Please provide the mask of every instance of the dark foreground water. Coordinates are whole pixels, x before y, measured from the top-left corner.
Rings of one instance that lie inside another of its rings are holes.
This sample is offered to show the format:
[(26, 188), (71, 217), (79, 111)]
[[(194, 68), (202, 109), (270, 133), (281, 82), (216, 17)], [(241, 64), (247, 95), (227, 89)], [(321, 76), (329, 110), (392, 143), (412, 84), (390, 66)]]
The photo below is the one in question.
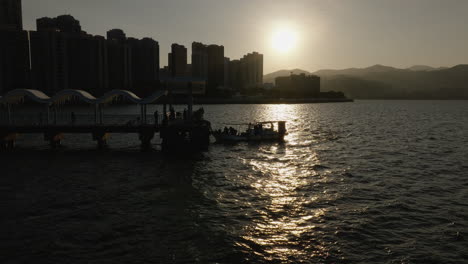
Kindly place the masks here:
[[(14, 153), (1, 156), (0, 197), (0, 263), (467, 263), (468, 256), (468, 101), (359, 101), (344, 104), (284, 105), (241, 105), (205, 106), (206, 116), (216, 127), (225, 122), (248, 122), (252, 120), (287, 120), (290, 133), (285, 144), (264, 144), (212, 145), (208, 152), (189, 158), (179, 159), (163, 157), (159, 152), (139, 153), (137, 136), (115, 135), (111, 141), (111, 151), (103, 152), (96, 151), (90, 135), (79, 137), (67, 136), (64, 149), (55, 152), (48, 149), (41, 136), (25, 136), (19, 141), (20, 148)], [(108, 110), (113, 113), (137, 113), (136, 106)]]

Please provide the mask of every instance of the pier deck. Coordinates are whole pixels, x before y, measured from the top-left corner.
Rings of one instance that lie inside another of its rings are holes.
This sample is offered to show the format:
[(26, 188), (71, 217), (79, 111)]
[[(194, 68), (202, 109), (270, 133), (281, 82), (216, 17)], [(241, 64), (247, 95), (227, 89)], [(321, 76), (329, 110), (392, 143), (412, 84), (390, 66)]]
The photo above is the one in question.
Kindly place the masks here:
[(42, 125), (28, 125), (10, 126), (0, 125), (0, 134), (8, 134), (13, 133), (26, 134), (30, 134), (45, 133), (49, 131), (58, 131), (62, 133), (80, 134), (91, 133), (94, 131), (104, 131), (107, 133), (140, 133), (142, 130), (147, 131), (152, 131), (153, 133), (157, 133), (161, 131), (162, 126), (148, 125)]

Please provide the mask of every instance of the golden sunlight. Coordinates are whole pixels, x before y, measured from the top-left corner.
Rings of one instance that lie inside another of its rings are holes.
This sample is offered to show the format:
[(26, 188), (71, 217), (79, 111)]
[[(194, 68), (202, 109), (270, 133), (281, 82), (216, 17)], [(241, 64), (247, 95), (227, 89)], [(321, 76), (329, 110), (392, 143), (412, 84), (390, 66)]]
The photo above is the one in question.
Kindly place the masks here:
[(285, 27), (277, 29), (273, 34), (272, 37), (272, 47), (277, 51), (281, 53), (288, 53), (292, 51), (296, 46), (298, 41), (298, 33), (294, 30), (290, 28), (286, 27)]

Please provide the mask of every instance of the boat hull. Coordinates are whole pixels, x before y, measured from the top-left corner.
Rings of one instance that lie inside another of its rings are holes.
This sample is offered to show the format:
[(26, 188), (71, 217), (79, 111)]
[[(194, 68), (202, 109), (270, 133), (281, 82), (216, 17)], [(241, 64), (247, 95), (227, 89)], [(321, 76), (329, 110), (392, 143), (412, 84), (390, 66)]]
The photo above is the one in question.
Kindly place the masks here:
[(218, 134), (214, 134), (215, 139), (216, 137), (216, 142), (268, 142), (275, 141), (279, 142), (284, 141), (284, 135), (277, 134), (265, 135), (256, 135), (242, 136), (236, 135)]

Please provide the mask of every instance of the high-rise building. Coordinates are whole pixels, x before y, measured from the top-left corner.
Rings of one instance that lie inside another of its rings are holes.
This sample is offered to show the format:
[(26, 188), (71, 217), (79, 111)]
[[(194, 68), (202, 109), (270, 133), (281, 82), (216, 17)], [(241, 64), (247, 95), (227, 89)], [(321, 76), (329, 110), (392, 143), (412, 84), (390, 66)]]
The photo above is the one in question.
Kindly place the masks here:
[(253, 88), (259, 88), (263, 86), (263, 55), (256, 52), (248, 54), (244, 56), (239, 60), (233, 60), (228, 63), (229, 70), (227, 70), (228, 74), (227, 86), (234, 90), (238, 91)]
[(146, 96), (150, 94), (159, 87), (159, 43), (151, 38), (145, 38), (140, 40), (133, 38), (128, 38), (128, 44), (131, 50), (132, 58), (131, 62), (133, 85), (133, 92), (140, 96)]
[(230, 67), (230, 59), (226, 57), (224, 59), (224, 88), (228, 90), (232, 89), (230, 83), (231, 85)]
[(82, 33), (80, 22), (70, 15), (62, 15), (55, 18), (44, 17), (36, 20), (37, 30), (40, 31), (46, 31), (50, 30), (54, 31), (58, 31), (66, 33), (76, 33), (74, 34)]
[(221, 88), (225, 86), (225, 69), (224, 50), (224, 46), (214, 45), (206, 45), (202, 43), (196, 42), (192, 42), (192, 75), (193, 77), (206, 79), (207, 83), (207, 92), (210, 93), (214, 92), (216, 89)]
[(223, 88), (224, 86), (224, 46), (214, 45), (210, 45), (207, 47), (208, 59), (208, 67), (207, 90), (208, 93), (213, 92), (219, 88)]
[(56, 18), (41, 18), (37, 20), (37, 32), (30, 32), (31, 66), (33, 85), (35, 89), (41, 90), (48, 94), (53, 94), (60, 90), (67, 89), (76, 89), (85, 90), (97, 95), (103, 94), (108, 88), (107, 44), (104, 38), (99, 36), (91, 36), (82, 31), (79, 21), (68, 15), (64, 15)]
[(32, 31), (30, 34), (31, 60), (32, 87), (35, 89), (40, 90), (47, 94), (52, 95), (58, 91), (64, 89), (68, 89), (68, 77), (66, 73), (67, 62), (66, 51), (66, 44), (64, 36), (60, 32), (52, 31)]
[(201, 43), (197, 42), (193, 42), (192, 45), (192, 76), (196, 78), (201, 78), (206, 80), (208, 76), (208, 59), (207, 46)]
[(30, 70), (28, 33), (25, 31), (0, 31), (0, 94), (3, 94), (13, 89), (28, 88), (30, 87)]
[(23, 30), (22, 15), (22, 9), (21, 0), (0, 0), (0, 30), (12, 30), (19, 31)]
[(29, 51), (28, 33), (23, 30), (21, 0), (0, 0), (0, 93), (5, 93), (11, 90), (19, 88), (28, 88), (30, 85), (30, 74)]
[(187, 68), (187, 50), (184, 45), (172, 44), (171, 48), (171, 52), (169, 55), (169, 66), (171, 73), (171, 77), (185, 77), (188, 75)]
[(85, 90), (97, 96), (104, 94), (108, 89), (108, 77), (107, 54), (107, 47), (105, 39), (101, 36), (97, 36), (74, 34), (65, 34), (66, 48), (67, 67), (66, 67), (68, 79), (68, 89), (74, 89)]
[(112, 29), (107, 32), (107, 39), (110, 40), (120, 42), (122, 43), (126, 42), (127, 38), (126, 35), (123, 30), (119, 29)]
[(232, 60), (229, 62), (228, 73), (229, 71), (228, 86), (229, 86), (231, 90), (238, 91), (242, 89), (243, 87), (242, 83), (241, 66), (241, 61), (239, 60)]
[(125, 34), (122, 30), (118, 29), (114, 29), (107, 32), (107, 44), (108, 60), (109, 88), (113, 89), (133, 90), (132, 69), (132, 56), (130, 47), (127, 43)]
[(241, 76), (243, 89), (255, 88), (262, 87), (263, 83), (263, 55), (255, 52), (245, 55), (241, 60)]

